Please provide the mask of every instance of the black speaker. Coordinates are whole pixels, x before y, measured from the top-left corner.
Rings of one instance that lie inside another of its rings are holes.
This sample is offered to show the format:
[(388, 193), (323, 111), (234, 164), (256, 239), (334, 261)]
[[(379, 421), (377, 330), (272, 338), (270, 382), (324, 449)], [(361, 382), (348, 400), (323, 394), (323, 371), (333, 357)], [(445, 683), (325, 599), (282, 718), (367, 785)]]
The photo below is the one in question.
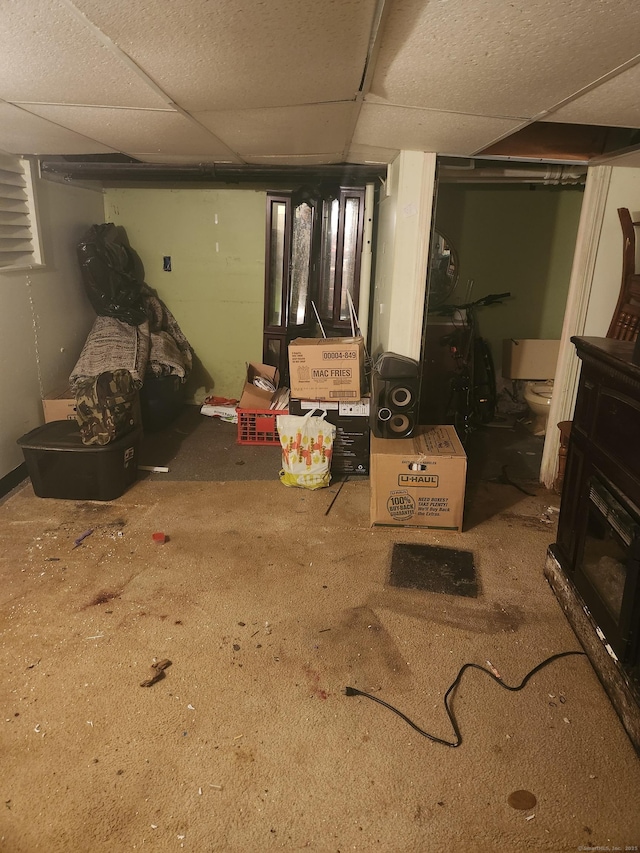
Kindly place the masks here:
[(373, 368), (370, 423), (373, 434), (379, 438), (408, 438), (413, 434), (418, 421), (419, 367), (418, 362), (410, 358), (387, 352), (380, 355)]

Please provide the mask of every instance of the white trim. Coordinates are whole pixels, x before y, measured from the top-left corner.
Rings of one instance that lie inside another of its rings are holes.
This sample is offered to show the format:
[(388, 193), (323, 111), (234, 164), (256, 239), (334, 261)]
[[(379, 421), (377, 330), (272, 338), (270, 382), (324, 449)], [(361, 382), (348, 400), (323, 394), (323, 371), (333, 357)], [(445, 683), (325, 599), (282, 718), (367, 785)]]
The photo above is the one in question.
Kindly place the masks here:
[(428, 266), (432, 215), (433, 211), (434, 194), (437, 154), (425, 152), (419, 194), (420, 204), (418, 212), (418, 233), (415, 259), (413, 296), (414, 306), (408, 326), (408, 347), (411, 357), (417, 360), (421, 358)]
[(427, 272), (436, 165), (436, 154), (430, 152), (402, 151), (390, 166), (385, 186), (387, 194), (379, 202), (376, 229), (376, 263), (373, 299), (374, 309), (370, 333), (372, 354), (374, 358), (384, 350), (420, 360), (425, 306)]
[(575, 335), (581, 335), (584, 331), (600, 238), (612, 171), (612, 166), (595, 166), (588, 169), (566, 306), (554, 386), (554, 392), (551, 403), (541, 465), (540, 480), (548, 489), (552, 489), (557, 473), (560, 434), (555, 425), (560, 422), (571, 419), (575, 403), (579, 374), (579, 362), (570, 338)]
[(436, 166), (436, 153), (402, 151), (399, 156), (396, 174), (397, 184), (387, 202), (393, 201), (395, 209), (393, 220), (393, 256), (391, 286), (388, 292), (390, 319), (385, 349), (418, 360), (421, 356), (430, 234)]

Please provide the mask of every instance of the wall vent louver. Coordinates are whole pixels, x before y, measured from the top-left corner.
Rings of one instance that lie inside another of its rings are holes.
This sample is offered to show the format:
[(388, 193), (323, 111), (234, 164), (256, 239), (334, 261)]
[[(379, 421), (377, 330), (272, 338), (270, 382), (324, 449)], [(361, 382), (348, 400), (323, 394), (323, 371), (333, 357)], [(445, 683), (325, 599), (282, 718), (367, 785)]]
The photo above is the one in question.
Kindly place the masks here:
[(41, 257), (32, 174), (32, 166), (31, 161), (12, 156), (0, 154), (0, 270), (22, 269), (42, 264)]

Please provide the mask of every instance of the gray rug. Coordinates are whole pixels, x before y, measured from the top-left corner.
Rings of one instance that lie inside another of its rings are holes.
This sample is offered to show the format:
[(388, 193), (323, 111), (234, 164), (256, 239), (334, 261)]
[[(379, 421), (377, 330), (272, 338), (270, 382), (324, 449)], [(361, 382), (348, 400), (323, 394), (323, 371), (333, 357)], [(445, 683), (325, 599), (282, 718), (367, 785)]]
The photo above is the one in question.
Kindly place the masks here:
[(161, 431), (145, 434), (141, 445), (139, 464), (143, 466), (169, 468), (168, 473), (152, 473), (139, 470), (139, 478), (153, 478), (178, 481), (222, 481), (277, 480), (281, 464), (281, 452), (279, 446), (238, 445), (237, 440), (237, 426), (200, 414), (200, 406), (188, 405), (178, 418)]

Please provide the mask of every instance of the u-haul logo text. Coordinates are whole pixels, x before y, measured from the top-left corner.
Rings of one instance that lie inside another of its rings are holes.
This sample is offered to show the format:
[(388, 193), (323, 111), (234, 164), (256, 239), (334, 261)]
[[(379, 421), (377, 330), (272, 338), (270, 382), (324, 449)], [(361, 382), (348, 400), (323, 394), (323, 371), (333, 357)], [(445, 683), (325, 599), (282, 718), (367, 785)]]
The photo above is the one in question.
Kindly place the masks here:
[(432, 488), (437, 488), (439, 484), (439, 476), (434, 474), (400, 474), (398, 477), (398, 486), (405, 486)]

